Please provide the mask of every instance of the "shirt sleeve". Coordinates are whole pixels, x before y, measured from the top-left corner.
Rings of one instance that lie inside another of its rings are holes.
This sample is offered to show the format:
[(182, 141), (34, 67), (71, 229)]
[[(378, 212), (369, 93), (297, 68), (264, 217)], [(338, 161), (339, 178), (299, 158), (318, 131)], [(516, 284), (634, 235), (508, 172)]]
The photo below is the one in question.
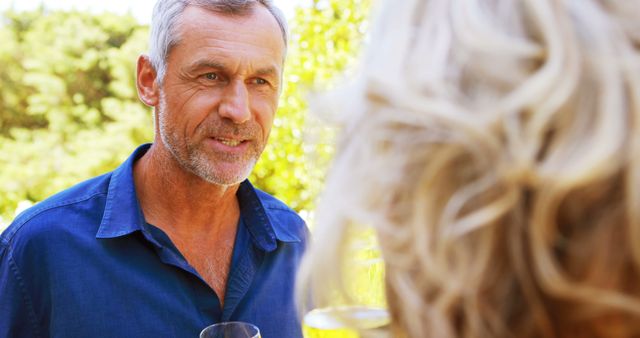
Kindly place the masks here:
[(8, 243), (0, 243), (0, 337), (41, 337), (36, 324), (35, 315), (30, 297), (25, 289), (22, 276), (13, 258), (11, 248)]

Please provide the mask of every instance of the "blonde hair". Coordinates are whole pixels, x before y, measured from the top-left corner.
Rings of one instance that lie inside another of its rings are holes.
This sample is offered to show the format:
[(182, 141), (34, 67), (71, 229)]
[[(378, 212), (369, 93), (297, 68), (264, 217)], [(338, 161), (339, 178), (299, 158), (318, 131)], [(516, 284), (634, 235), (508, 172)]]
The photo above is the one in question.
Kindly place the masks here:
[(405, 0), (385, 2), (376, 22), (358, 81), (344, 92), (339, 102), (345, 129), (318, 209), (315, 239), (302, 266), (298, 294), (303, 301), (310, 291), (316, 305), (328, 304), (336, 289), (345, 293), (342, 274), (351, 231), (358, 224), (368, 224), (376, 230), (385, 264), (387, 296), (396, 337), (628, 337), (640, 334), (640, 0)]

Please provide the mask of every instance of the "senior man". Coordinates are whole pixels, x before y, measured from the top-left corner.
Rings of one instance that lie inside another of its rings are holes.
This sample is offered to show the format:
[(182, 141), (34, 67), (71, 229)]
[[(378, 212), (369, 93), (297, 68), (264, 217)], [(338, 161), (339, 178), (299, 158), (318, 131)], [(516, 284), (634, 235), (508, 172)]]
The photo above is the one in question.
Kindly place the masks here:
[(22, 213), (0, 237), (0, 337), (196, 337), (205, 326), (220, 321), (246, 321), (259, 326), (263, 337), (301, 337), (301, 331), (294, 307), (292, 292), (295, 273), (305, 246), (307, 231), (302, 219), (279, 200), (252, 187), (247, 178), (267, 143), (282, 86), (282, 74), (286, 48), (286, 25), (280, 11), (269, 0), (159, 0), (154, 9), (149, 54), (138, 58), (137, 81), (139, 97), (155, 111), (155, 143), (141, 146), (116, 171), (91, 179), (53, 196)]

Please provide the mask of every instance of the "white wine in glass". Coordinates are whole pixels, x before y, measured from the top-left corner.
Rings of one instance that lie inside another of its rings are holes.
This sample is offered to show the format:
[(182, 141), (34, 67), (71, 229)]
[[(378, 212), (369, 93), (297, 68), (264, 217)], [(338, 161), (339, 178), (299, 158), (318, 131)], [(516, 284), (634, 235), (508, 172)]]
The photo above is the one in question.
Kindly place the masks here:
[(244, 322), (235, 321), (233, 322), (224, 322), (211, 325), (205, 328), (200, 334), (200, 338), (261, 338), (260, 332), (259, 328), (252, 324)]

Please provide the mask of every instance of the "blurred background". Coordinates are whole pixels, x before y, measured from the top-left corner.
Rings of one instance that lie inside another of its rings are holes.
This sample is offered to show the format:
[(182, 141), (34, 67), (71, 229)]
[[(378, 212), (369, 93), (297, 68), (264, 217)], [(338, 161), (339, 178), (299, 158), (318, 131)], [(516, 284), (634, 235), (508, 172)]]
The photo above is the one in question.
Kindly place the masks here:
[[(148, 27), (154, 0), (89, 0), (0, 0), (0, 231), (7, 226), (18, 212), (52, 194), (88, 178), (113, 170), (140, 144), (153, 141), (152, 110), (139, 102), (134, 82), (136, 57), (147, 50)], [(353, 66), (367, 29), (371, 0), (276, 0), (276, 4), (283, 9), (289, 20), (291, 40), (285, 73), (285, 86), (269, 144), (251, 178), (255, 185), (283, 200), (312, 223), (315, 199), (323, 184), (324, 174), (333, 152), (331, 128), (323, 127), (307, 110), (307, 98), (310, 92), (329, 88), (344, 80), (343, 72)]]

